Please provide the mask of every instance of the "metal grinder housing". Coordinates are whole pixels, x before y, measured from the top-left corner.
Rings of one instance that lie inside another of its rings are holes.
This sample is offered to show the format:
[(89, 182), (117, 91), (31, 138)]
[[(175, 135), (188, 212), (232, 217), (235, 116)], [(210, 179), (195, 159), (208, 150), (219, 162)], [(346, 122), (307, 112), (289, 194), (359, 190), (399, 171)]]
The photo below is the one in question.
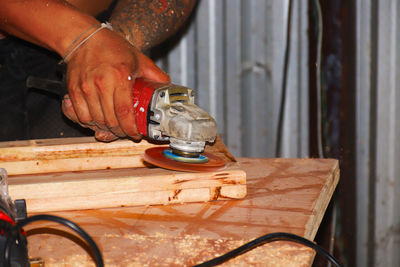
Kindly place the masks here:
[(216, 122), (210, 115), (198, 106), (194, 104), (194, 93), (192, 89), (183, 86), (172, 84), (158, 83), (143, 79), (137, 79), (134, 86), (133, 97), (137, 128), (140, 134), (155, 140), (166, 141), (170, 141), (170, 146), (174, 154), (186, 157), (198, 157), (204, 149), (206, 142), (214, 142), (216, 137)]

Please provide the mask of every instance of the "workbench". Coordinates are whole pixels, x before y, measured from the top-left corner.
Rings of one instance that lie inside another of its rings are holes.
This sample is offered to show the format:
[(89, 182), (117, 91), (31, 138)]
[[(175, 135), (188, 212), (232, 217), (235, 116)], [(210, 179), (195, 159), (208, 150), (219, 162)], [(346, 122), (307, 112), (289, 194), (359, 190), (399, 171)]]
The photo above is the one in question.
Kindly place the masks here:
[[(91, 235), (99, 246), (103, 254), (106, 266), (187, 266), (199, 263), (223, 254), (247, 242), (265, 234), (273, 232), (287, 232), (300, 235), (310, 240), (314, 239), (326, 209), (339, 179), (339, 170), (338, 161), (329, 159), (263, 159), (239, 158), (238, 163), (240, 168), (247, 173), (247, 196), (242, 200), (222, 200), (203, 203), (198, 203), (115, 208), (91, 210), (51, 212), (51, 214), (67, 218), (77, 223)], [(28, 235), (30, 257), (43, 257), (47, 266), (94, 266), (92, 259), (83, 248), (82, 241), (73, 236), (70, 231), (53, 223), (45, 222), (30, 225), (25, 228)], [(312, 250), (301, 245), (286, 241), (276, 241), (257, 248), (228, 262), (223, 266), (310, 266), (315, 255)]]

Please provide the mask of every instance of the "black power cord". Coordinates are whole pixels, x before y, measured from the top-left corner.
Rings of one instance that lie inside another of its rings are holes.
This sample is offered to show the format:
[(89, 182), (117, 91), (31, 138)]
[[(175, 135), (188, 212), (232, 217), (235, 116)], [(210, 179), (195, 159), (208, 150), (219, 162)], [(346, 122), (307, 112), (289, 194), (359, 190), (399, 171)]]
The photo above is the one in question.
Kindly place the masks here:
[(80, 226), (69, 220), (61, 217), (50, 215), (36, 215), (20, 221), (16, 224), (13, 229), (13, 235), (12, 233), (6, 244), (5, 251), (5, 257), (6, 267), (11, 266), (10, 262), (11, 248), (13, 243), (17, 241), (17, 233), (21, 231), (23, 227), (33, 222), (40, 221), (49, 221), (58, 223), (67, 227), (76, 232), (81, 238), (85, 240), (92, 250), (93, 254), (95, 258), (96, 266), (99, 267), (103, 267), (104, 265), (103, 258), (101, 253), (98, 247), (94, 241), (87, 232), (83, 230)]
[[(328, 261), (339, 267), (343, 266), (338, 261), (323, 248), (304, 238), (290, 233), (277, 232), (264, 235), (249, 242), (223, 255), (194, 266), (197, 267), (205, 267), (216, 266), (245, 253), (268, 242), (283, 240), (299, 243), (309, 247), (326, 257)], [(20, 221), (13, 227), (12, 232), (9, 236), (5, 248), (5, 253), (4, 257), (6, 265), (5, 267), (11, 267), (10, 259), (12, 244), (18, 240), (18, 235), (22, 230), (23, 227), (31, 223), (38, 221), (49, 221), (58, 223), (67, 227), (76, 232), (81, 238), (85, 240), (90, 247), (93, 253), (97, 267), (104, 267), (103, 257), (97, 245), (87, 232), (86, 232), (79, 226), (70, 220), (60, 217), (52, 215), (36, 215)]]
[(324, 256), (332, 263), (336, 266), (341, 267), (342, 265), (331, 255), (327, 251), (321, 247), (306, 239), (297, 235), (292, 234), (288, 233), (277, 232), (264, 235), (249, 242), (221, 256), (217, 257), (213, 259), (200, 264), (193, 266), (196, 267), (206, 267), (215, 266), (223, 263), (231, 259), (247, 252), (257, 247), (269, 242), (281, 240), (286, 240), (291, 241), (302, 244), (309, 247), (313, 249)]

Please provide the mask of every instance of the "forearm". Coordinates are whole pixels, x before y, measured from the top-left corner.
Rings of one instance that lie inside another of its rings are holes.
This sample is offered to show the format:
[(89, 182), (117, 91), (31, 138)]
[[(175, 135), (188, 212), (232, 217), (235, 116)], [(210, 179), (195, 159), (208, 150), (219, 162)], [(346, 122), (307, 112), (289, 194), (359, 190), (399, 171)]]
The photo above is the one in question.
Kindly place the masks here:
[(115, 30), (119, 32), (138, 49), (144, 50), (154, 46), (160, 43), (175, 33), (189, 16), (197, 0), (161, 0), (155, 1), (133, 0), (120, 0), (112, 14), (111, 21)]
[(62, 56), (76, 37), (90, 27), (99, 23), (95, 18), (80, 11), (64, 1), (58, 0), (32, 0), (20, 1), (0, 0), (0, 31), (13, 35), (52, 50)]

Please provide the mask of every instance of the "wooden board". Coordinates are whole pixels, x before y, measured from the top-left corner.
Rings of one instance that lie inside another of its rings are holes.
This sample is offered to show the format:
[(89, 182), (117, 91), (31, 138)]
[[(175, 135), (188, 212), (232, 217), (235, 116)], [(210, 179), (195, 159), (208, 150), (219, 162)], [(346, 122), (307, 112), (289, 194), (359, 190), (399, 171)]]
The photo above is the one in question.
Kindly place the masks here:
[(190, 173), (172, 171), (151, 167), (143, 162), (142, 157), (144, 150), (155, 145), (144, 141), (137, 143), (127, 140), (123, 140), (111, 143), (100, 143), (91, 138), (70, 138), (66, 139), (35, 140), (23, 142), (7, 142), (0, 145), (0, 167), (5, 168), (9, 174), (9, 194), (14, 199), (26, 199), (28, 211), (37, 212), (104, 208), (128, 206), (180, 203), (189, 202), (201, 202), (224, 199), (239, 199), (246, 196), (246, 173), (239, 169), (223, 143), (218, 139), (215, 145), (207, 148), (208, 151), (224, 159), (227, 165), (223, 170), (214, 172)]
[[(79, 137), (77, 138), (68, 138), (46, 139), (21, 141), (7, 142), (0, 142), (0, 167), (6, 169), (9, 175), (34, 174), (41, 173), (62, 172), (92, 170), (142, 167), (148, 166), (143, 160), (142, 156), (145, 150), (149, 148), (162, 145), (167, 146), (164, 142), (164, 144), (149, 143), (146, 139), (136, 143), (130, 140), (118, 140), (110, 143), (98, 142), (92, 137)], [(206, 146), (206, 151), (214, 154), (222, 158), (227, 162), (235, 162), (233, 157), (219, 138), (216, 141), (212, 146)]]
[(89, 171), (78, 173), (70, 172), (24, 176), (13, 176), (9, 178), (9, 194), (14, 199), (26, 199), (28, 211), (37, 212), (87, 209), (160, 204), (167, 204), (206, 201), (226, 199), (239, 199), (246, 196), (246, 176), (244, 172), (236, 167), (229, 167), (223, 171), (207, 173), (187, 173), (171, 171), (155, 168), (151, 169), (143, 168), (130, 168), (110, 170)]
[[(339, 171), (338, 160), (306, 159), (255, 159), (243, 158), (238, 160), (238, 168), (247, 172), (247, 196), (242, 200), (218, 201), (142, 207), (131, 207), (51, 213), (68, 218), (78, 223), (94, 238), (101, 248), (107, 266), (188, 266), (199, 263), (226, 252), (264, 234), (275, 232), (290, 232), (313, 240), (315, 236), (327, 206), (339, 179)], [(47, 267), (58, 266), (94, 266), (91, 259), (82, 247), (81, 243), (66, 230), (51, 223), (38, 223), (27, 227), (30, 255), (44, 257)], [(314, 255), (311, 249), (289, 242), (280, 242), (264, 245), (229, 262), (222, 266), (310, 266)]]

